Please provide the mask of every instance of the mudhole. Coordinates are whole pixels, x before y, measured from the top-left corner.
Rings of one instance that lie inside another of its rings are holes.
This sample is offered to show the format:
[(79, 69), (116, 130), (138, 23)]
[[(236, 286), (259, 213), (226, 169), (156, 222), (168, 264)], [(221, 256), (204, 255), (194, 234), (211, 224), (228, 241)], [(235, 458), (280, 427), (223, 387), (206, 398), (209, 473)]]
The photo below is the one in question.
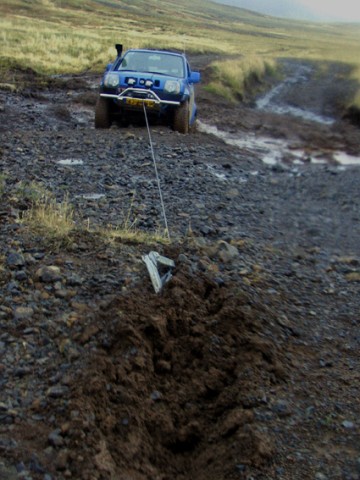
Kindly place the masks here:
[[(270, 467), (276, 450), (274, 440), (263, 427), (257, 425), (254, 411), (264, 400), (264, 392), (287, 380), (281, 349), (267, 333), (277, 329), (273, 314), (255, 294), (246, 293), (237, 285), (221, 285), (201, 275), (190, 273), (183, 267), (178, 270), (160, 295), (155, 295), (147, 281), (136, 293), (120, 295), (101, 311), (87, 328), (95, 332), (97, 347), (91, 354), (87, 368), (81, 373), (72, 387), (67, 433), (73, 458), (69, 460), (74, 478), (132, 480), (208, 479), (242, 478), (241, 472), (249, 468)], [(84, 329), (83, 342), (87, 341), (89, 333)]]

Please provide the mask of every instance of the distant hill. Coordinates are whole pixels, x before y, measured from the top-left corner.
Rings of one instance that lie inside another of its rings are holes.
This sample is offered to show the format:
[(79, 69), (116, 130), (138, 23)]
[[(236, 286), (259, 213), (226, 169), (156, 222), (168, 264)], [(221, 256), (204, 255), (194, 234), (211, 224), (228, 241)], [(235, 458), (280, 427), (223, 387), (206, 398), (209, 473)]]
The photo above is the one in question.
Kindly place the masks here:
[(326, 7), (317, 6), (315, 0), (311, 7), (303, 4), (302, 1), (290, 0), (213, 0), (217, 3), (220, 3), (250, 10), (277, 17), (287, 18), (291, 18), (295, 20), (310, 20), (314, 21), (325, 20), (343, 20), (360, 21), (360, 15), (359, 6), (354, 3), (349, 5), (349, 0), (345, 0), (342, 10), (337, 14), (339, 7), (330, 2)]

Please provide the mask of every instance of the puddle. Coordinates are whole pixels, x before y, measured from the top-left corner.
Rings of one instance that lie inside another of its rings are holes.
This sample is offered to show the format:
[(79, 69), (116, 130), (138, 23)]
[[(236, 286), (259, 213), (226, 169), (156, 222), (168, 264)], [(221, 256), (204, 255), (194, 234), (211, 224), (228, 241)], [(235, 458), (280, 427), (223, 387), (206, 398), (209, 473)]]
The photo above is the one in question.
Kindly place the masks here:
[[(271, 166), (281, 164), (302, 165), (306, 164), (323, 165), (336, 163), (340, 166), (360, 166), (360, 157), (352, 156), (342, 152), (330, 152), (314, 151), (311, 155), (303, 150), (297, 149), (292, 149), (285, 141), (263, 136), (257, 136), (254, 134), (239, 133), (239, 137), (224, 131), (219, 130), (216, 126), (208, 125), (198, 121), (198, 130), (204, 133), (211, 134), (223, 140), (226, 144), (238, 147), (245, 153), (261, 159), (264, 164)], [(220, 174), (212, 168), (208, 167), (211, 172), (220, 179), (224, 180), (227, 178), (224, 174)]]
[(235, 146), (255, 157), (259, 158), (259, 156), (266, 165), (275, 165), (281, 163), (285, 156), (300, 161), (305, 157), (305, 153), (302, 151), (298, 151), (290, 150), (284, 141), (267, 137), (260, 137), (253, 134), (249, 134), (241, 133), (241, 138), (235, 137), (234, 135), (220, 130), (215, 126), (208, 125), (198, 121), (198, 130), (204, 133), (211, 134), (221, 139), (226, 143), (230, 145)]
[[(280, 152), (280, 148), (284, 148), (285, 143), (281, 141), (265, 137), (258, 137), (254, 135), (241, 133), (241, 138), (238, 138), (227, 132), (219, 130), (216, 126), (212, 126), (198, 121), (198, 130), (204, 133), (211, 134), (221, 139), (226, 143), (233, 146), (236, 146), (255, 155), (268, 155)], [(270, 158), (268, 162), (271, 162)]]
[(58, 161), (57, 164), (64, 166), (77, 166), (82, 165), (85, 163), (80, 159), (65, 159)]
[(352, 156), (342, 152), (338, 152), (334, 154), (334, 158), (337, 163), (343, 166), (360, 166), (360, 157), (358, 157)]
[(76, 196), (79, 198), (79, 197), (83, 199), (90, 200), (98, 200), (105, 197), (105, 194), (95, 193), (91, 193), (87, 194), (84, 194)]
[(328, 160), (327, 160), (324, 158), (312, 158), (311, 161), (311, 163), (321, 165), (328, 164)]

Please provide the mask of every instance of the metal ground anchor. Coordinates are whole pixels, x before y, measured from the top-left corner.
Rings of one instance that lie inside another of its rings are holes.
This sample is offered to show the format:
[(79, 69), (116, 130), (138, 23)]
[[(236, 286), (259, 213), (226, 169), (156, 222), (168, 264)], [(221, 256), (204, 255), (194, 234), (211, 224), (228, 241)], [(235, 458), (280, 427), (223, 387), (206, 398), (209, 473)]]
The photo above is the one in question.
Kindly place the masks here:
[[(146, 265), (155, 291), (155, 293), (159, 293), (163, 287), (172, 277), (171, 269), (175, 268), (175, 262), (167, 257), (161, 256), (158, 252), (153, 251), (146, 255), (142, 256), (142, 259)], [(168, 269), (164, 275), (160, 276), (159, 270), (158, 266), (168, 267)]]

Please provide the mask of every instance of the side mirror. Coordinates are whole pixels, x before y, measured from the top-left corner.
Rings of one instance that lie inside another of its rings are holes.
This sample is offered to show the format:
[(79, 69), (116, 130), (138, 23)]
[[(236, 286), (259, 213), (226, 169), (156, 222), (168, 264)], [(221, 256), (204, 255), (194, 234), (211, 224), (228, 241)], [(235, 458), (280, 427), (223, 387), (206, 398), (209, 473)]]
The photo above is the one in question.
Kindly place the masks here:
[(106, 67), (105, 71), (107, 72), (111, 69), (113, 64), (111, 63), (109, 63)]
[(198, 72), (191, 72), (190, 76), (189, 77), (189, 82), (192, 83), (199, 83), (200, 81), (200, 73)]

